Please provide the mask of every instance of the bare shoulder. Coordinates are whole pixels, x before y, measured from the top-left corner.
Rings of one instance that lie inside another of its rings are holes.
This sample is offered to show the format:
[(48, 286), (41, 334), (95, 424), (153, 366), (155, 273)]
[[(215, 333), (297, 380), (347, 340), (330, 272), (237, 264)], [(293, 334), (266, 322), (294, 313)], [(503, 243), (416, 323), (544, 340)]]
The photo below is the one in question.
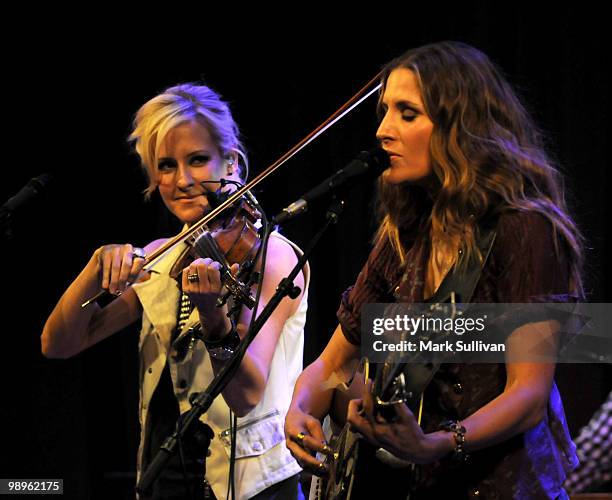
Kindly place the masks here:
[[(273, 234), (270, 238), (268, 244), (268, 250), (266, 260), (266, 275), (275, 278), (280, 278), (288, 275), (298, 261), (298, 256), (295, 249), (283, 235)], [(304, 281), (304, 271), (298, 275), (296, 284), (303, 285)]]
[(297, 262), (297, 256), (295, 248), (290, 244), (288, 239), (282, 235), (273, 233), (269, 239), (268, 248), (268, 252), (276, 258), (291, 261), (294, 263)]
[[(298, 261), (298, 257), (294, 248), (287, 239), (277, 233), (273, 233), (269, 238), (263, 285), (263, 292), (265, 297), (271, 297), (274, 293), (282, 279), (288, 277), (291, 272)], [(308, 281), (307, 278), (307, 270), (303, 268), (297, 275), (292, 283), (300, 289), (300, 293), (295, 301), (285, 296), (279, 307), (279, 310), (284, 308), (284, 314), (288, 317), (295, 313), (302, 301)]]
[[(298, 261), (303, 251), (294, 243), (284, 236), (277, 233), (273, 233), (269, 240), (268, 249), (268, 262), (273, 261), (275, 262), (276, 267), (288, 274)], [(304, 275), (308, 273), (308, 264), (306, 264), (302, 270)]]

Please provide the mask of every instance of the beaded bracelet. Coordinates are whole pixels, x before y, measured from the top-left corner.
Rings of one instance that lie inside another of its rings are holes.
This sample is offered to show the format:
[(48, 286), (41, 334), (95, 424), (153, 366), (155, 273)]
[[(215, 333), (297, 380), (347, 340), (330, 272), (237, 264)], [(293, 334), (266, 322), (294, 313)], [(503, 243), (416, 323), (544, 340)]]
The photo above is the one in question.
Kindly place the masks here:
[(454, 461), (463, 463), (469, 461), (469, 454), (466, 453), (464, 449), (466, 429), (458, 420), (449, 420), (441, 423), (438, 429), (454, 433), (455, 447), (452, 457)]
[(232, 328), (227, 334), (220, 339), (214, 341), (208, 340), (203, 337), (201, 325), (197, 325), (195, 334), (205, 345), (210, 357), (214, 358), (218, 360), (226, 361), (233, 355), (241, 340), (233, 321), (232, 322)]
[(228, 360), (233, 355), (241, 340), (236, 329), (232, 328), (233, 329), (220, 340), (216, 342), (204, 341), (206, 347), (210, 356), (213, 358), (224, 361)]

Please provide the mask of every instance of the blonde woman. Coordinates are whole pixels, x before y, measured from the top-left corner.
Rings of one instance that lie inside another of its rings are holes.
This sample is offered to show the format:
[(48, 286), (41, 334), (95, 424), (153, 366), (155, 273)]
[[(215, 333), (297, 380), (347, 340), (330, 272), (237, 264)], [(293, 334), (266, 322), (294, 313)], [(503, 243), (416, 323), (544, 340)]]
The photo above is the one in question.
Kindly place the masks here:
[[(243, 307), (233, 325), (228, 316), (228, 308), (214, 306), (222, 288), (218, 263), (209, 258), (185, 259), (186, 245), (178, 246), (148, 277), (139, 276), (143, 265), (142, 252), (129, 244), (114, 244), (98, 248), (82, 272), (68, 288), (46, 322), (42, 336), (42, 350), (47, 357), (64, 358), (73, 356), (140, 319), (140, 411), (141, 437), (138, 455), (138, 474), (142, 472), (173, 428), (179, 415), (190, 409), (189, 395), (204, 390), (250, 324), (251, 311)], [(202, 457), (191, 452), (187, 442), (182, 463), (176, 455), (153, 486), (151, 498), (227, 497), (232, 415), (238, 416), (234, 478), (236, 498), (293, 498), (297, 496), (297, 475), (300, 469), (284, 445), (282, 425), (296, 378), (302, 368), (303, 332), (307, 306), (308, 268), (295, 279), (302, 292), (296, 300), (284, 299), (252, 343), (234, 377), (201, 420), (214, 430), (204, 481)], [(226, 103), (209, 87), (186, 84), (169, 88), (143, 105), (136, 116), (131, 137), (149, 180), (147, 196), (157, 189), (167, 209), (186, 225), (192, 225), (211, 209), (206, 194), (219, 188), (220, 178), (239, 183), (245, 181), (247, 164), (237, 127)], [(299, 248), (275, 232), (270, 239), (259, 308), (263, 308), (279, 282), (297, 262)], [(118, 297), (103, 309), (96, 305), (81, 310), (80, 304), (103, 287)], [(152, 241), (143, 251), (148, 254), (160, 246), (165, 240)], [(196, 331), (200, 330), (205, 342), (195, 339)]]

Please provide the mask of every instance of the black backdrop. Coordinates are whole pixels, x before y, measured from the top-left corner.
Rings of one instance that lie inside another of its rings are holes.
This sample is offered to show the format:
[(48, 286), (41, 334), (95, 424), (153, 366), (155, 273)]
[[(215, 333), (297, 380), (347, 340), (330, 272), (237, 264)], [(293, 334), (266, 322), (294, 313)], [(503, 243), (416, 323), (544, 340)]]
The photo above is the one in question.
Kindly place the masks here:
[[(171, 234), (178, 226), (164, 214), (157, 199), (145, 204), (140, 194), (145, 185), (135, 157), (125, 142), (134, 111), (145, 101), (167, 86), (184, 81), (205, 81), (230, 101), (250, 153), (252, 169), (258, 173), (313, 128), (377, 72), (382, 64), (410, 47), (442, 39), (460, 40), (481, 48), (504, 69), (549, 137), (550, 150), (566, 171), (575, 214), (587, 237), (587, 285), (592, 302), (610, 302), (609, 235), (606, 222), (609, 218), (606, 141), (609, 136), (609, 42), (599, 15), (567, 7), (541, 16), (517, 7), (503, 11), (483, 6), (436, 16), (388, 11), (375, 14), (379, 19), (376, 33), (366, 24), (329, 37), (323, 21), (314, 19), (298, 30), (271, 25), (250, 31), (214, 16), (216, 30), (198, 25), (198, 33), (183, 23), (135, 23), (121, 36), (112, 23), (93, 30), (88, 23), (61, 33), (53, 28), (35, 29), (7, 42), (5, 111), (11, 118), (11, 134), (6, 133), (0, 200), (5, 201), (34, 176), (50, 171), (56, 179), (44, 196), (14, 216), (12, 241), (2, 240), (3, 321), (0, 477), (64, 477), (67, 496), (81, 498), (130, 498), (138, 436), (137, 409), (137, 328), (130, 328), (71, 360), (45, 360), (40, 354), (39, 334), (45, 319), (64, 288), (81, 269), (95, 248), (107, 242), (131, 242), (140, 246), (154, 238)], [(313, 256), (305, 362), (310, 362), (333, 331), (339, 294), (355, 277), (367, 254), (374, 223), (372, 212), (372, 185), (363, 185), (353, 192), (341, 222), (327, 235)], [(262, 185), (258, 198), (271, 215), (351, 159), (359, 151), (372, 146), (375, 127), (374, 100), (369, 101)], [(558, 377), (573, 433), (584, 424), (612, 386), (608, 366), (559, 366)], [(321, 206), (284, 229), (285, 234), (303, 246), (314, 233), (324, 214)]]

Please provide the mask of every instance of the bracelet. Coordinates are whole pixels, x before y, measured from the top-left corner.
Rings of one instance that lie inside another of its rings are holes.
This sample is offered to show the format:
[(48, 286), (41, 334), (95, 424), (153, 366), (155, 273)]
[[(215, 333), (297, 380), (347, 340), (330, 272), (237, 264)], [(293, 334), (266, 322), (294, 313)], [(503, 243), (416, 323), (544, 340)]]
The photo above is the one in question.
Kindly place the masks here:
[(455, 447), (452, 457), (453, 461), (464, 463), (468, 461), (470, 457), (465, 450), (465, 440), (466, 428), (456, 420), (449, 420), (441, 423), (438, 429), (454, 433)]
[(224, 336), (220, 339), (213, 341), (203, 338), (201, 325), (197, 325), (193, 330), (198, 330), (194, 334), (201, 340), (202, 340), (211, 358), (224, 361), (228, 360), (233, 355), (241, 340), (239, 336), (234, 323), (232, 322), (231, 330)]

